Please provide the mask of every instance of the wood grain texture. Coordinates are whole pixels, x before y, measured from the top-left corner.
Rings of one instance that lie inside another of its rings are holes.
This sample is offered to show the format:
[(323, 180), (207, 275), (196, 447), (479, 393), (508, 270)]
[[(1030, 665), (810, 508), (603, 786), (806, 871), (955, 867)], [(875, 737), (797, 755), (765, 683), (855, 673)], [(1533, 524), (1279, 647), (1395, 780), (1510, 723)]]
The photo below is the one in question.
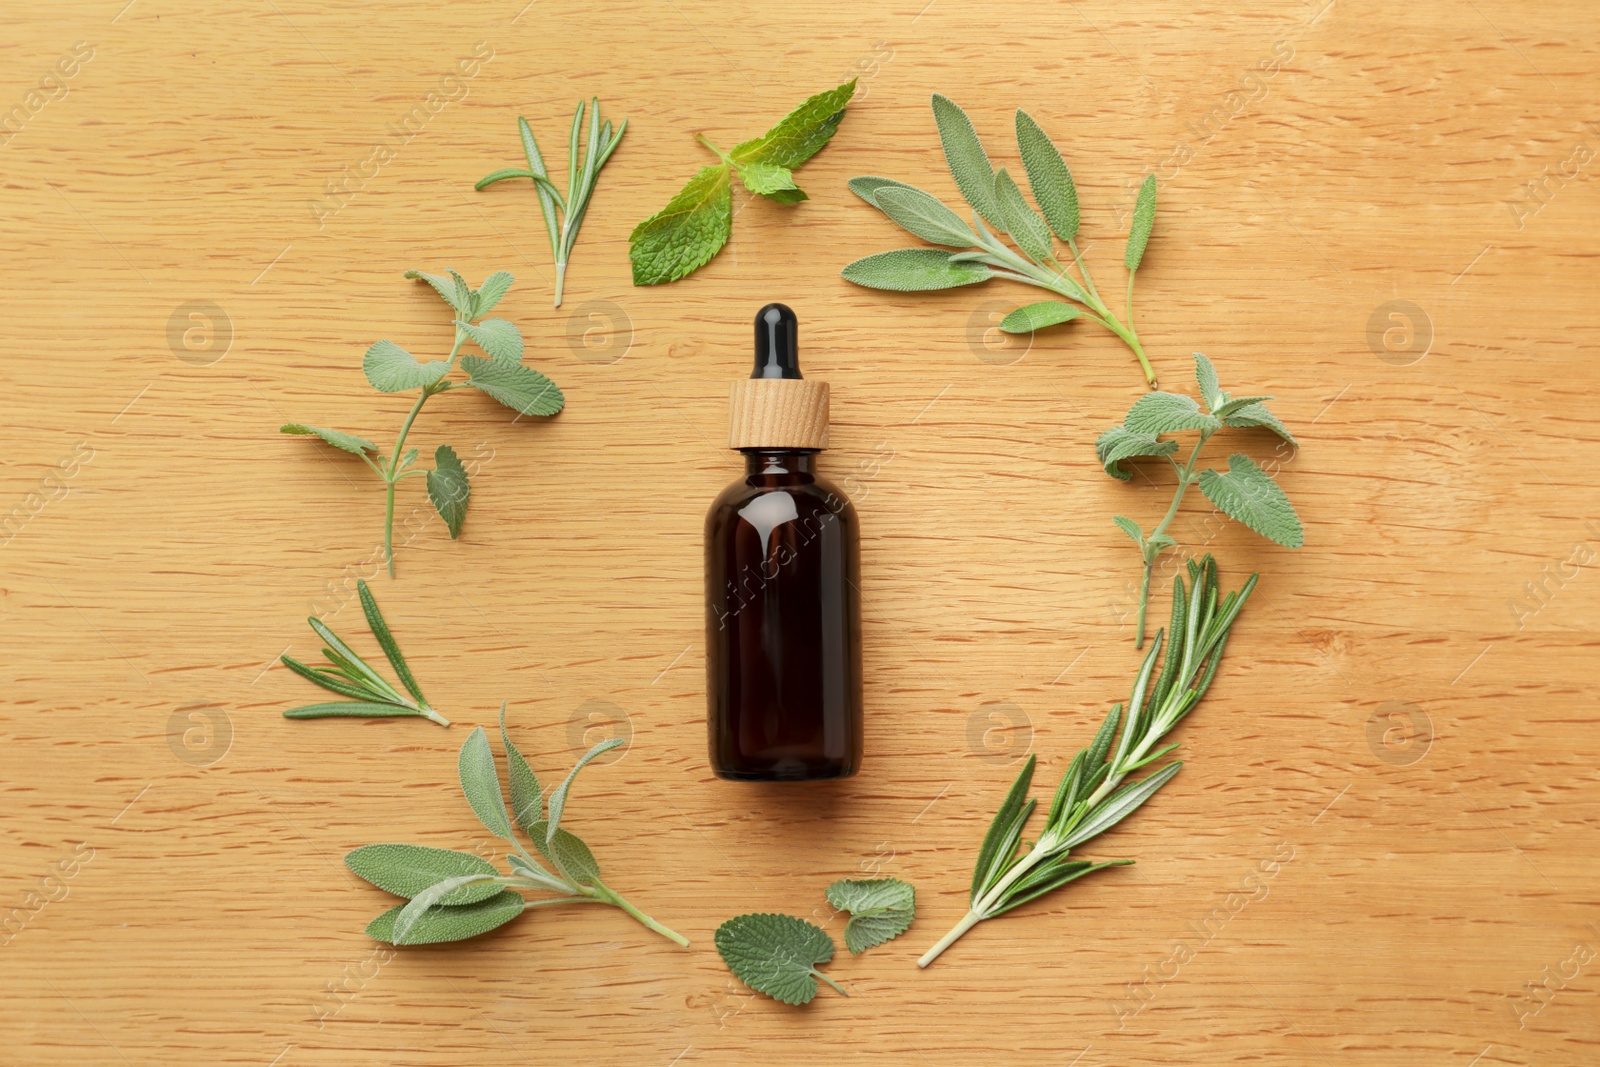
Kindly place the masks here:
[[(6, 1064), (318, 1065), (880, 1063), (1560, 1065), (1600, 1059), (1596, 657), (1597, 365), (1596, 24), (1584, 3), (1275, 1), (1260, 4), (859, 2), (478, 4), (66, 0), (5, 13), (0, 108), (24, 110), (0, 138), (0, 348), (7, 374), (0, 512), (22, 515), (3, 545), (0, 734), (0, 1024)], [(1277, 474), (1307, 522), (1306, 548), (1290, 553), (1192, 506), (1172, 529), (1187, 550), (1214, 550), (1231, 582), (1263, 572), (1216, 687), (1180, 733), (1188, 763), (1172, 786), (1093, 851), (1139, 858), (971, 934), (924, 973), (911, 962), (964, 911), (970, 857), (1018, 759), (1031, 748), (1050, 783), (1130, 679), (1135, 555), (1109, 517), (1159, 518), (1168, 489), (1105, 478), (1090, 445), (1140, 391), (1136, 364), (1114, 338), (1080, 323), (1001, 345), (992, 327), (1028, 294), (1001, 284), (940, 294), (874, 294), (837, 277), (848, 259), (911, 243), (844, 188), (853, 174), (895, 175), (953, 199), (926, 102), (935, 90), (967, 106), (996, 160), (1016, 168), (1010, 114), (1022, 105), (1062, 144), (1081, 191), (1088, 262), (1120, 291), (1121, 236), (1139, 178), (1159, 174), (1161, 207), (1139, 280), (1137, 324), (1166, 385), (1186, 388), (1190, 351), (1207, 351), (1230, 388), (1268, 393), (1303, 444)], [(771, 299), (797, 308), (808, 371), (833, 385), (832, 445), (823, 465), (862, 511), (869, 751), (861, 777), (809, 790), (716, 782), (705, 765), (700, 532), (705, 506), (740, 469), (725, 443), (728, 385), (747, 366), (750, 316)], [(476, 279), (504, 267), (520, 279), (502, 307), (569, 401), (558, 419), (518, 421), (479, 395), (439, 397), (417, 422), (416, 445), (450, 443), (480, 466), (463, 538), (451, 543), (415, 480), (403, 483), (399, 575), (373, 584), (429, 695), (456, 722), (286, 722), (279, 712), (314, 695), (274, 657), (315, 655), (305, 614), (362, 635), (353, 580), (376, 575), (381, 487), (356, 459), (274, 431), (298, 420), (391, 441), (409, 401), (368, 390), (359, 357), (380, 336), (424, 354), (449, 343), (437, 300), (401, 272), (449, 265)], [(502, 702), (535, 768), (553, 774), (608, 729), (632, 734), (625, 757), (587, 772), (569, 814), (623, 893), (695, 942), (681, 951), (613, 912), (544, 910), (474, 944), (387, 953), (360, 932), (389, 901), (342, 868), (348, 848), (385, 839), (466, 848), (490, 845), (454, 785), (454, 752)], [(798, 174), (813, 199), (790, 210), (738, 194), (730, 247), (684, 283), (632, 289), (625, 238), (706, 159), (694, 131), (726, 146), (855, 73), (863, 89), (833, 143)], [(717, 923), (749, 909), (814, 915), (840, 937), (821, 891), (834, 878), (883, 872), (917, 885), (920, 918), (904, 938), (829, 969), (853, 991), (795, 1010), (749, 995), (710, 947)], [(555, 311), (548, 245), (529, 189), (470, 183), (519, 159), (514, 117), (528, 115), (556, 160), (574, 101), (593, 94), (631, 127), (600, 183)], [(207, 300), (232, 337), (170, 341), (169, 319)], [(1409, 301), (1432, 343), (1382, 338), (1392, 301)], [(392, 129), (438, 92), (451, 97), (409, 137)], [(489, 57), (460, 87), (442, 80), (476, 48)], [(341, 206), (326, 191), (365, 171)]]

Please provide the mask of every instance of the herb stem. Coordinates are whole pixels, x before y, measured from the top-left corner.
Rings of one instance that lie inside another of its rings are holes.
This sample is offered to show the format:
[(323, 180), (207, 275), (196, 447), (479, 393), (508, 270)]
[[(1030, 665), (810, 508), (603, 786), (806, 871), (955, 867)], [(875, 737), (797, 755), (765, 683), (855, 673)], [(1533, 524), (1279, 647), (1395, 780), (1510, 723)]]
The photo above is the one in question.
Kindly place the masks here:
[(1173, 462), (1178, 475), (1176, 492), (1165, 516), (1146, 539), (1143, 551), (1144, 559), (1144, 570), (1141, 587), (1136, 634), (1136, 649), (1143, 649), (1146, 635), (1145, 623), (1147, 611), (1150, 578), (1154, 563), (1162, 551), (1160, 547), (1151, 543), (1164, 534), (1176, 515), (1189, 485), (1196, 480), (1193, 473), (1201, 453), (1211, 434), (1202, 430), (1200, 436), (1186, 464), (1180, 468)]
[(813, 976), (823, 981), (833, 988), (842, 995), (848, 997), (850, 994), (840, 985), (825, 974), (813, 968), (809, 971)]
[(1083, 262), (1081, 256), (1074, 240), (1069, 238), (1067, 243), (1086, 285), (1088, 291), (1096, 300), (1100, 299), (1098, 291), (1094, 284), (1086, 266)]
[(1134, 283), (1136, 271), (1129, 271), (1126, 294), (1125, 305), (1125, 316), (1129, 330), (1133, 331), (1133, 310), (1132, 299)]
[(658, 922), (635, 907), (623, 897), (597, 880), (594, 887), (598, 895), (604, 902), (613, 904), (635, 919), (647, 928), (683, 947), (688, 947), (690, 943), (686, 937)]
[[(432, 395), (445, 389), (425, 385), (402, 425), (387, 467), (382, 469), (374, 467), (386, 483), (385, 550), (388, 573), (394, 578), (393, 523), (397, 482), (405, 476), (400, 470), (400, 461), (408, 433), (426, 401)], [(466, 333), (457, 325), (454, 343), (448, 357), (449, 362), (453, 362), (466, 338)], [(450, 725), (441, 718), (436, 718), (443, 725)]]

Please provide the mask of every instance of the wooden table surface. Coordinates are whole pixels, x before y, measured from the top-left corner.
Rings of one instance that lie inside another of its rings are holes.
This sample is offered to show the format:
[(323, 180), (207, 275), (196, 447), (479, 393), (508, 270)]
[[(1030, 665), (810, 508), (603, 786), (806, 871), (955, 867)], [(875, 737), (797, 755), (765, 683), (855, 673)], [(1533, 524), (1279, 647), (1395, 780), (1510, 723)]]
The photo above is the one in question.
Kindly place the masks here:
[[(0, 1060), (8, 1064), (740, 1064), (1591, 1064), (1600, 1060), (1596, 644), (1596, 444), (1597, 32), (1587, 4), (1278, 0), (1256, 5), (962, 2), (624, 3), (344, 4), (65, 0), (4, 15), (0, 164), (0, 347), (5, 359), (0, 739)], [(1185, 551), (1214, 550), (1230, 584), (1262, 572), (1215, 688), (1180, 731), (1187, 767), (1149, 806), (1090, 851), (1139, 859), (979, 928), (925, 972), (912, 961), (964, 912), (971, 860), (987, 818), (1028, 750), (1047, 789), (1130, 679), (1134, 551), (1109, 517), (1160, 518), (1171, 472), (1123, 485), (1099, 471), (1091, 444), (1141, 391), (1133, 360), (1113, 337), (1080, 324), (1001, 344), (996, 313), (1033, 297), (1006, 283), (933, 294), (877, 294), (839, 279), (845, 261), (911, 242), (844, 188), (856, 173), (895, 175), (955, 200), (927, 102), (936, 90), (966, 105), (996, 160), (1017, 169), (1011, 111), (1025, 106), (1062, 144), (1082, 191), (1088, 262), (1116, 290), (1133, 184), (1155, 170), (1162, 202), (1136, 298), (1139, 329), (1166, 385), (1190, 392), (1190, 352), (1207, 351), (1233, 391), (1269, 393), (1302, 444), (1276, 474), (1307, 524), (1303, 550), (1277, 548), (1193, 501), (1173, 528)], [(849, 484), (862, 515), (869, 754), (859, 778), (818, 787), (762, 788), (714, 780), (705, 759), (700, 523), (711, 498), (741, 470), (725, 442), (727, 382), (746, 371), (751, 314), (775, 298), (797, 308), (807, 368), (834, 385), (834, 431), (823, 472)], [(551, 775), (607, 733), (632, 738), (623, 759), (586, 771), (569, 816), (622, 892), (694, 941), (682, 951), (611, 910), (540, 910), (475, 943), (390, 952), (362, 934), (390, 899), (344, 870), (343, 853), (375, 840), (489, 848), (455, 782), (456, 749), (502, 702), (533, 766)], [(443, 308), (405, 269), (517, 274), (503, 309), (569, 402), (556, 420), (522, 420), (477, 394), (434, 400), (412, 434), (425, 451), (449, 441), (479, 466), (464, 536), (451, 543), (416, 480), (402, 483), (398, 578), (376, 575), (382, 487), (354, 458), (275, 431), (299, 419), (391, 441), (410, 399), (371, 392), (361, 353), (382, 336), (425, 354), (449, 343)], [(812, 200), (791, 210), (738, 193), (732, 244), (707, 269), (669, 287), (631, 287), (626, 235), (707, 159), (694, 131), (727, 146), (854, 74), (862, 85), (836, 139), (798, 174)], [(883, 873), (915, 883), (920, 917), (901, 940), (828, 967), (851, 990), (795, 1010), (749, 994), (711, 947), (720, 921), (760, 909), (813, 916), (842, 938), (821, 890), (835, 878)], [(279, 712), (316, 694), (274, 657), (315, 655), (308, 612), (371, 648), (350, 586), (368, 576), (449, 731), (420, 720), (289, 722)], [(572, 105), (591, 94), (631, 125), (592, 202), (558, 310), (544, 229), (527, 187), (472, 192), (475, 178), (519, 160), (514, 118), (527, 115), (560, 168)]]

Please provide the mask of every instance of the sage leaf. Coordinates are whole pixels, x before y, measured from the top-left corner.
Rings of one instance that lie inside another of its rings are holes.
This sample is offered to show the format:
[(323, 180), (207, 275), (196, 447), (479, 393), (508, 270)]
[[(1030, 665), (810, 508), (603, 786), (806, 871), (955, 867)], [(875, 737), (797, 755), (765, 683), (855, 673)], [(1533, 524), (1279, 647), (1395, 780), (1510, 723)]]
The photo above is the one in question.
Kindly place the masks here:
[(362, 455), (367, 451), (376, 452), (378, 447), (366, 438), (336, 430), (293, 423), (280, 426), (280, 433), (292, 435), (312, 435), (335, 447), (357, 455)]
[(1225, 474), (1209, 469), (1199, 475), (1199, 487), (1209, 500), (1230, 516), (1260, 534), (1286, 547), (1299, 548), (1303, 543), (1303, 527), (1294, 509), (1277, 483), (1248, 457), (1240, 452), (1229, 456), (1229, 471)]
[(547, 416), (557, 414), (564, 405), (564, 397), (559, 387), (541, 373), (524, 365), (491, 358), (463, 356), (460, 364), (468, 374), (468, 384), (506, 406), (524, 415)]
[(787, 202), (796, 202), (808, 198), (795, 184), (792, 172), (788, 168), (768, 163), (751, 163), (738, 168), (740, 180), (750, 192), (775, 198)]
[(1096, 453), (1107, 474), (1124, 481), (1132, 480), (1132, 472), (1121, 465), (1122, 461), (1135, 457), (1156, 457), (1170, 455), (1178, 449), (1178, 442), (1171, 440), (1161, 440), (1153, 434), (1134, 431), (1125, 426), (1115, 426), (1102, 433), (1096, 441)]
[(596, 757), (624, 743), (624, 738), (610, 738), (595, 745), (578, 760), (566, 777), (550, 794), (547, 801), (547, 841), (554, 839), (572, 783), (580, 770)]
[(1005, 332), (1016, 334), (1030, 333), (1038, 329), (1066, 322), (1079, 316), (1081, 312), (1076, 306), (1059, 301), (1046, 300), (1019, 307), (1006, 315), (1000, 324), (1000, 329)]
[(818, 992), (817, 979), (826, 981), (845, 996), (849, 994), (815, 968), (833, 958), (834, 946), (826, 931), (807, 921), (789, 915), (757, 913), (738, 916), (720, 924), (713, 938), (719, 953), (735, 975), (750, 988), (783, 1003), (794, 1005), (809, 1003)]
[(1124, 422), (1125, 428), (1139, 433), (1154, 434), (1191, 430), (1213, 432), (1221, 426), (1217, 418), (1201, 412), (1196, 401), (1187, 395), (1162, 392), (1151, 392), (1140, 396), (1127, 413)]
[(886, 216), (909, 232), (932, 243), (959, 248), (966, 248), (977, 244), (977, 237), (960, 217), (936, 198), (919, 190), (886, 186), (877, 191), (873, 201)]
[(410, 280), (420, 280), (425, 282), (458, 313), (458, 317), (470, 317), (472, 313), (471, 291), (452, 269), (450, 278), (415, 270), (409, 270), (404, 273), (404, 277)]
[(433, 386), (449, 372), (450, 366), (448, 361), (419, 362), (401, 347), (389, 340), (379, 340), (368, 349), (363, 360), (363, 370), (370, 384), (381, 392), (390, 393)]
[[(445, 879), (475, 875), (493, 877), (499, 872), (487, 861), (471, 853), (406, 844), (387, 843), (364, 846), (347, 853), (345, 863), (353, 873), (377, 887), (398, 896), (409, 899)], [(462, 886), (436, 903), (449, 906), (469, 904), (498, 895), (500, 887), (487, 883)]]
[(704, 167), (658, 212), (637, 225), (630, 235), (630, 258), (635, 285), (650, 285), (674, 281), (701, 267), (720, 251), (731, 235), (731, 168), (725, 164)]
[(288, 709), (283, 712), (284, 717), (294, 719), (308, 719), (334, 717), (373, 717), (414, 716), (423, 714), (417, 709), (410, 706), (364, 699), (354, 702), (334, 702), (313, 704)]
[(386, 622), (369, 587), (364, 579), (357, 579), (358, 593), (369, 627), (399, 679), (412, 696), (420, 702), (427, 702)]
[(588, 846), (579, 838), (565, 829), (557, 828), (554, 834), (550, 833), (546, 822), (540, 820), (528, 828), (528, 833), (543, 856), (553, 864), (563, 876), (580, 885), (592, 886), (600, 883), (600, 874), (597, 862)]
[(1196, 378), (1203, 398), (1209, 410), (1214, 413), (1227, 402), (1227, 395), (1220, 387), (1217, 374), (1211, 361), (1203, 353), (1195, 352)]
[(874, 206), (878, 206), (874, 195), (882, 189), (891, 188), (921, 192), (917, 187), (892, 179), (876, 176), (864, 175), (849, 179), (847, 184), (851, 191)]
[(979, 283), (992, 278), (994, 273), (984, 264), (969, 261), (953, 262), (949, 253), (929, 248), (911, 248), (878, 253), (855, 260), (842, 269), (841, 276), (854, 283), (869, 288), (896, 291), (931, 291)]
[(991, 225), (1004, 229), (1005, 223), (994, 189), (995, 174), (968, 115), (948, 97), (935, 93), (932, 97), (932, 105), (948, 167), (965, 199)]
[(488, 276), (481, 287), (473, 293), (473, 313), (470, 318), (479, 319), (498, 304), (514, 282), (514, 276), (504, 271), (496, 271)]
[(728, 154), (738, 164), (764, 163), (790, 169), (796, 168), (809, 159), (829, 142), (842, 121), (845, 110), (856, 89), (856, 78), (837, 87), (814, 95), (793, 110), (762, 136), (737, 144)]
[(1019, 188), (1003, 166), (995, 175), (995, 192), (1005, 223), (1006, 230), (1024, 253), (1041, 265), (1046, 265), (1053, 255), (1049, 230), (1045, 222), (1025, 200)]
[(1122, 516), (1113, 516), (1113, 522), (1142, 549), (1146, 542), (1141, 527), (1132, 519)]
[(1136, 784), (1128, 786), (1113, 794), (1093, 810), (1062, 843), (1069, 848), (1100, 834), (1133, 812), (1175, 775), (1182, 767), (1182, 762), (1173, 762)]
[(1128, 270), (1135, 271), (1139, 268), (1153, 225), (1156, 208), (1157, 183), (1154, 174), (1149, 174), (1143, 182), (1138, 193), (1125, 254), (1125, 264)]
[(915, 916), (915, 890), (910, 884), (895, 878), (880, 878), (868, 880), (841, 879), (828, 887), (824, 894), (832, 907), (852, 914), (843, 931), (847, 948), (854, 955), (897, 937), (909, 927)]
[(1034, 197), (1055, 235), (1063, 241), (1073, 241), (1080, 224), (1080, 210), (1074, 182), (1060, 152), (1038, 124), (1024, 110), (1018, 109), (1015, 116), (1016, 139)]
[(433, 905), (417, 911), (409, 918), (402, 918), (416, 903), (396, 905), (366, 925), (366, 936), (395, 945), (428, 945), (446, 941), (464, 941), (502, 926), (522, 914), (528, 904), (520, 893), (508, 889), (476, 904)]
[(537, 843), (541, 838), (534, 828), (535, 824), (541, 822), (542, 804), (541, 786), (534, 771), (509, 737), (505, 722), (505, 705), (503, 701), (500, 713), (500, 724), (503, 746), (506, 753), (511, 803), (511, 813), (518, 824)]
[(426, 473), (427, 490), (431, 501), (446, 526), (452, 539), (458, 539), (467, 508), (471, 489), (467, 472), (451, 446), (441, 444), (435, 452), (435, 468)]
[(458, 772), (463, 792), (478, 818), (490, 832), (504, 839), (511, 839), (513, 835), (501, 789), (493, 753), (483, 727), (477, 726), (471, 733), (461, 748), (458, 760)]
[(455, 324), (487, 354), (497, 360), (520, 364), (524, 350), (524, 342), (519, 330), (508, 320), (493, 318), (474, 324), (458, 320)]

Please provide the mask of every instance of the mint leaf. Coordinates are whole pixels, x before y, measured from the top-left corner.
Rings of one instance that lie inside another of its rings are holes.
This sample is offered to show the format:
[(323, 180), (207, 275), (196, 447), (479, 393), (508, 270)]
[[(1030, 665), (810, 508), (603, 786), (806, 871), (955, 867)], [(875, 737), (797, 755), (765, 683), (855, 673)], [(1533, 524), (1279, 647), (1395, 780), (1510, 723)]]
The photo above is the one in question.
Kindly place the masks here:
[(935, 244), (967, 249), (979, 243), (977, 237), (963, 219), (935, 197), (916, 189), (886, 186), (877, 190), (872, 201), (887, 217), (912, 234)]
[(1199, 475), (1199, 485), (1205, 496), (1228, 515), (1260, 534), (1289, 548), (1300, 548), (1303, 543), (1303, 528), (1297, 515), (1281, 488), (1247, 456), (1237, 452), (1229, 457), (1229, 471), (1225, 474), (1209, 469)]
[(1112, 521), (1138, 545), (1143, 548), (1146, 542), (1141, 527), (1131, 519), (1123, 516), (1114, 516)]
[(467, 383), (521, 414), (543, 416), (554, 415), (562, 409), (565, 400), (559, 388), (541, 373), (529, 367), (500, 360), (466, 356), (461, 359), (461, 366), (469, 375)]
[(1074, 183), (1060, 152), (1038, 124), (1024, 111), (1018, 109), (1015, 117), (1016, 139), (1034, 197), (1055, 235), (1063, 241), (1070, 241), (1075, 237), (1080, 221), (1080, 210)]
[(448, 361), (419, 362), (401, 347), (388, 340), (379, 340), (368, 349), (363, 359), (363, 370), (370, 384), (381, 392), (390, 393), (431, 386), (435, 384), (449, 372), (450, 366)]
[(1214, 413), (1227, 401), (1227, 394), (1221, 390), (1215, 369), (1210, 360), (1203, 353), (1195, 352), (1194, 357), (1196, 365), (1196, 378), (1203, 398), (1208, 408)]
[(377, 452), (377, 446), (372, 442), (362, 437), (336, 430), (293, 423), (280, 426), (280, 433), (292, 435), (312, 435), (335, 447), (357, 455), (362, 455), (368, 451)]
[(505, 750), (511, 798), (511, 814), (524, 831), (538, 843), (543, 837), (532, 828), (541, 821), (542, 803), (541, 786), (535, 774), (519, 750), (510, 739), (505, 724), (505, 705), (503, 701), (500, 713), (500, 724), (503, 746)]
[(1016, 308), (1005, 316), (999, 325), (1002, 331), (1015, 334), (1030, 333), (1038, 329), (1062, 323), (1078, 317), (1081, 313), (1077, 307), (1060, 301), (1042, 301)]
[(470, 487), (467, 472), (450, 445), (439, 445), (435, 455), (436, 468), (426, 473), (427, 490), (431, 501), (448, 528), (451, 538), (456, 539), (459, 535), (470, 498)]
[(514, 277), (506, 271), (496, 271), (489, 276), (480, 288), (473, 293), (472, 319), (480, 318), (500, 302), (514, 281)]
[(1214, 431), (1221, 425), (1217, 419), (1200, 411), (1196, 401), (1186, 395), (1161, 392), (1151, 392), (1140, 396), (1125, 416), (1124, 425), (1129, 429), (1140, 433), (1157, 434), (1189, 430)]
[(1037, 263), (1047, 264), (1052, 255), (1050, 231), (1042, 217), (1025, 201), (1019, 188), (1004, 167), (995, 175), (995, 192), (1005, 223), (1005, 228), (1022, 251)]
[(993, 272), (981, 263), (954, 260), (950, 254), (929, 247), (895, 250), (871, 255), (854, 261), (842, 268), (841, 277), (864, 287), (895, 291), (924, 291), (945, 289), (982, 282), (994, 276)]
[(550, 793), (547, 802), (547, 826), (546, 833), (547, 843), (554, 840), (572, 784), (580, 770), (596, 757), (624, 743), (623, 738), (610, 738), (595, 745), (578, 760), (564, 780)]
[[(448, 878), (475, 875), (494, 876), (498, 873), (492, 864), (471, 853), (406, 844), (369, 844), (345, 855), (345, 863), (353, 873), (379, 888), (398, 896), (410, 899), (426, 889)], [(501, 890), (492, 884), (478, 884), (462, 887), (439, 901), (442, 906), (469, 904), (495, 896)]]
[[(410, 927), (403, 943), (409, 945), (428, 944), (461, 940), (480, 935), (505, 924), (520, 915), (526, 907), (526, 900), (514, 890), (503, 890), (496, 895), (473, 904), (453, 906), (431, 906), (418, 917)], [(408, 905), (397, 905), (372, 920), (366, 928), (367, 935), (376, 940), (397, 945), (402, 943), (395, 936), (396, 921)]]
[(842, 879), (829, 886), (824, 894), (834, 908), (852, 913), (844, 932), (846, 946), (853, 955), (897, 937), (909, 927), (915, 915), (915, 894), (912, 885), (895, 878), (881, 878), (870, 880)]
[(630, 257), (635, 285), (661, 284), (679, 279), (704, 265), (725, 245), (731, 233), (731, 169), (726, 163), (702, 168), (664, 208), (636, 226), (630, 236)]
[(505, 319), (491, 318), (474, 325), (457, 319), (456, 326), (492, 358), (511, 363), (520, 363), (524, 352), (524, 341), (516, 326)]
[(1104, 431), (1096, 441), (1096, 453), (1106, 472), (1119, 480), (1130, 481), (1133, 473), (1121, 466), (1121, 462), (1132, 457), (1169, 455), (1177, 450), (1178, 442), (1170, 440), (1161, 440), (1154, 434), (1138, 432), (1125, 426), (1117, 426)]
[(1223, 417), (1221, 422), (1231, 427), (1262, 427), (1270, 430), (1292, 445), (1298, 445), (1294, 438), (1281, 421), (1262, 404), (1256, 402), (1244, 405)]
[(1153, 225), (1155, 215), (1157, 186), (1155, 177), (1152, 173), (1146, 177), (1138, 193), (1125, 254), (1125, 264), (1128, 270), (1134, 271), (1139, 268)]
[(944, 95), (935, 93), (932, 97), (932, 106), (948, 166), (964, 198), (991, 225), (1004, 228), (1004, 218), (994, 190), (994, 171), (969, 118), (961, 108)]
[(908, 184), (892, 179), (875, 176), (860, 176), (849, 179), (847, 184), (851, 191), (874, 206), (878, 206), (874, 195), (882, 189), (891, 188), (921, 192), (923, 191)]
[(828, 143), (841, 123), (845, 109), (855, 91), (856, 79), (809, 98), (763, 135), (736, 145), (728, 154), (737, 164), (764, 163), (792, 169), (802, 164)]
[(422, 280), (428, 284), (462, 317), (470, 317), (472, 313), (472, 302), (471, 291), (452, 269), (448, 278), (415, 270), (409, 270), (404, 273), (404, 277), (411, 280)]
[(784, 1003), (795, 1005), (809, 1003), (818, 991), (816, 979), (826, 981), (841, 993), (849, 995), (815, 967), (832, 959), (835, 947), (827, 933), (819, 927), (802, 919), (780, 914), (745, 914), (726, 921), (715, 932), (714, 940), (719, 953), (735, 975), (750, 988)]
[(512, 839), (512, 832), (499, 781), (493, 753), (483, 727), (477, 726), (471, 733), (461, 748), (458, 760), (458, 772), (463, 791), (478, 818), (489, 831), (504, 839)]
[(809, 198), (795, 184), (792, 173), (788, 168), (768, 163), (750, 163), (739, 168), (739, 176), (743, 184), (750, 192), (767, 196), (785, 203), (792, 203)]

